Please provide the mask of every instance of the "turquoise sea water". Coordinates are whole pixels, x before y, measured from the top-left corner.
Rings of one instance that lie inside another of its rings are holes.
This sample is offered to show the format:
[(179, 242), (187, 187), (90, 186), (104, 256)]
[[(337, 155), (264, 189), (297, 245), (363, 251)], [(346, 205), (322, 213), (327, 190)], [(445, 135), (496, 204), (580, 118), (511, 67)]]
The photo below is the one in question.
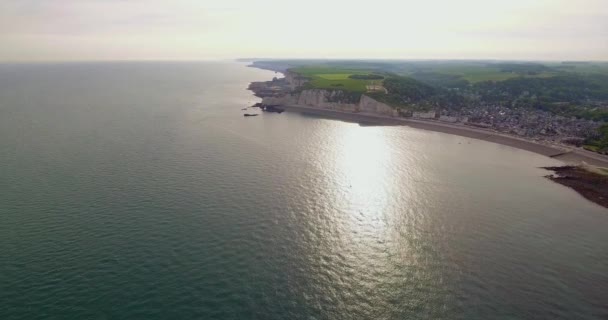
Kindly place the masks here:
[(275, 74), (234, 63), (147, 63), (0, 64), (0, 319), (608, 319), (608, 210), (587, 201), (571, 190), (547, 180), (541, 166), (559, 164), (556, 160), (491, 143), (405, 127), (369, 127), (294, 113), (270, 114), (245, 119), (240, 109), (258, 101), (245, 89), (250, 81), (270, 79)]

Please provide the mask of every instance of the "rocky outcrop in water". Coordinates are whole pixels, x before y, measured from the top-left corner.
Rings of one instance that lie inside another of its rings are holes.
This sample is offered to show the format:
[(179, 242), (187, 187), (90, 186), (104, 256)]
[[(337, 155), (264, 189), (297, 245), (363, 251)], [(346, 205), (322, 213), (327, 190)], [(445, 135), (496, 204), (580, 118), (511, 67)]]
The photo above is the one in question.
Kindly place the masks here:
[(608, 172), (606, 169), (596, 168), (586, 165), (579, 166), (545, 167), (543, 168), (555, 172), (555, 174), (545, 176), (555, 182), (571, 188), (589, 200), (607, 208), (608, 208)]

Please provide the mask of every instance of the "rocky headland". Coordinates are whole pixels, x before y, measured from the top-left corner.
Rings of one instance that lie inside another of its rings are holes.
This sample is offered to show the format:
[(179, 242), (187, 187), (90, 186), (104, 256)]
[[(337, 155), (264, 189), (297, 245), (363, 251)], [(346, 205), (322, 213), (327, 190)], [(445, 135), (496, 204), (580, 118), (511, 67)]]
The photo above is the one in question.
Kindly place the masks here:
[(578, 166), (545, 167), (545, 169), (552, 171), (556, 174), (545, 176), (555, 182), (571, 188), (589, 200), (602, 206), (608, 208), (608, 170), (594, 167), (582, 164)]

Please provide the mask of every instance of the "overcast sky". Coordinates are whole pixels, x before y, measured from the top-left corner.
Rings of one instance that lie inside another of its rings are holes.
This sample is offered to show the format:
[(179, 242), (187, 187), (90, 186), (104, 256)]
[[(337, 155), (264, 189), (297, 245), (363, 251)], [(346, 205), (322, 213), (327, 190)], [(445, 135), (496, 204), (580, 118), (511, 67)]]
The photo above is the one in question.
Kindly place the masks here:
[(223, 0), (219, 1), (193, 0), (132, 0), (0, 0), (0, 61), (23, 60), (51, 61), (56, 60), (190, 60), (253, 57), (370, 58), (489, 59), (580, 60), (608, 60), (608, 0), (344, 0)]

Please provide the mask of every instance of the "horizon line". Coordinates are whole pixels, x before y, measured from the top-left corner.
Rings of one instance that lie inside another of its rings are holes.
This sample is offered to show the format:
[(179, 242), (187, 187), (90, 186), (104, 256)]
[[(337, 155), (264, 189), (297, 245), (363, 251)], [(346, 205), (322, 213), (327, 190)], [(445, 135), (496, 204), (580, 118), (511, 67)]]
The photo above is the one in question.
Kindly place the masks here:
[(369, 58), (363, 57), (351, 58), (333, 58), (289, 57), (280, 57), (275, 58), (269, 57), (245, 57), (243, 58), (207, 58), (185, 59), (165, 59), (161, 58), (147, 59), (76, 59), (46, 60), (39, 60), (35, 59), (31, 60), (0, 60), (0, 64), (14, 64), (37, 63), (89, 63), (112, 62), (215, 62), (222, 61), (226, 62), (230, 61), (235, 62), (270, 61), (293, 60), (299, 60), (303, 61), (307, 60), (316, 61), (460, 61), (464, 62), (469, 61), (503, 61), (526, 62), (575, 62), (598, 63), (608, 63), (608, 59), (604, 60), (588, 59), (528, 59), (512, 58), (508, 59), (500, 58)]

